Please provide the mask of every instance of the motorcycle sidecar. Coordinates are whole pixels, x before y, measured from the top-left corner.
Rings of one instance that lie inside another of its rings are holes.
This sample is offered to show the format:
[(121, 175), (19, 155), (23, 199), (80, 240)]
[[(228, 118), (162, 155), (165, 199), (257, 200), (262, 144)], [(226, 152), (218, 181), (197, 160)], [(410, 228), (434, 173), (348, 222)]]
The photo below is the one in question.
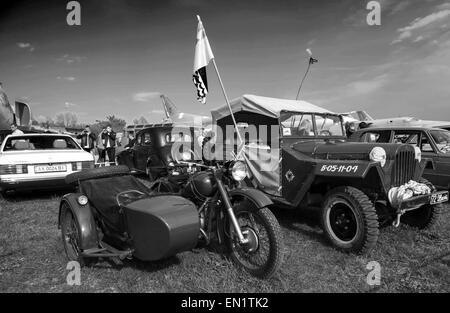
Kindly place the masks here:
[(66, 183), (78, 185), (78, 192), (65, 195), (61, 200), (59, 214), (59, 225), (61, 229), (63, 242), (68, 258), (82, 263), (85, 258), (98, 257), (116, 257), (123, 258), (132, 256), (145, 261), (159, 260), (196, 247), (199, 234), (200, 224), (196, 206), (189, 200), (177, 195), (159, 194), (153, 193), (144, 185), (129, 173), (127, 166), (110, 167), (106, 167), (72, 174), (66, 177)]

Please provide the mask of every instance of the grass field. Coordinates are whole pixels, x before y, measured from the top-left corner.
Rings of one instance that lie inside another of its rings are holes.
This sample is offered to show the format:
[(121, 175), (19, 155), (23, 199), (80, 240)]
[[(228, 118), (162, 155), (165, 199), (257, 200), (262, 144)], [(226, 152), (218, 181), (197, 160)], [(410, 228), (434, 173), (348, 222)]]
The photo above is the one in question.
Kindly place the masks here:
[[(57, 223), (58, 204), (62, 194), (33, 193), (18, 195), (13, 198), (4, 199), (0, 197), (0, 292), (450, 292), (450, 211), (446, 208), (437, 227), (430, 231), (419, 231), (403, 226), (396, 228), (390, 227), (383, 229), (376, 248), (370, 255), (362, 256), (341, 253), (335, 250), (325, 242), (320, 229), (317, 225), (317, 216), (312, 212), (306, 212), (301, 215), (285, 211), (276, 213), (282, 226), (285, 243), (285, 259), (281, 271), (268, 281), (257, 279), (238, 269), (224, 256), (206, 249), (197, 249), (160, 262), (142, 262), (135, 260), (126, 260), (121, 266), (103, 259), (81, 270), (81, 286), (69, 286), (66, 282), (66, 260)], [(381, 286), (369, 286), (366, 282), (368, 271), (365, 266), (371, 261), (378, 261), (381, 266)]]

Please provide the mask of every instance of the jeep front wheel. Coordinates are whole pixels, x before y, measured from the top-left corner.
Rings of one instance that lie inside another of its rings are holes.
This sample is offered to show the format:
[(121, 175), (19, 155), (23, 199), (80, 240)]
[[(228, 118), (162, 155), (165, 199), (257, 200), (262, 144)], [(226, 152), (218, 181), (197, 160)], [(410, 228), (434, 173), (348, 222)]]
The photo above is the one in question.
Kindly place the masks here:
[(340, 250), (347, 252), (364, 253), (369, 252), (375, 245), (378, 239), (379, 233), (379, 226), (378, 219), (374, 205), (365, 193), (356, 188), (348, 186), (333, 189), (327, 193), (322, 209), (321, 219), (324, 232), (328, 240), (336, 247)]

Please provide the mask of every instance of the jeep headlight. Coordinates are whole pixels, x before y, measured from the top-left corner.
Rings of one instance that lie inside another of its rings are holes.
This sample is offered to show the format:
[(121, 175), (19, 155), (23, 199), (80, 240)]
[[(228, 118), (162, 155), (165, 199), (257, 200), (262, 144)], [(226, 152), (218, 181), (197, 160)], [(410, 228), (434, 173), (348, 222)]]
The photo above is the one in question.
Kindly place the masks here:
[(384, 148), (380, 147), (374, 147), (371, 151), (369, 155), (370, 160), (376, 162), (380, 163), (381, 167), (382, 166), (383, 168), (386, 163), (386, 152)]
[(422, 157), (422, 153), (419, 147), (415, 146), (414, 148), (415, 152), (415, 158), (420, 164)]
[(189, 152), (183, 152), (182, 155), (182, 160), (184, 161), (188, 161), (192, 159), (191, 157), (191, 153)]
[(240, 181), (244, 180), (247, 175), (247, 167), (245, 163), (241, 161), (236, 161), (233, 165), (231, 169), (231, 173), (234, 180), (239, 181)]

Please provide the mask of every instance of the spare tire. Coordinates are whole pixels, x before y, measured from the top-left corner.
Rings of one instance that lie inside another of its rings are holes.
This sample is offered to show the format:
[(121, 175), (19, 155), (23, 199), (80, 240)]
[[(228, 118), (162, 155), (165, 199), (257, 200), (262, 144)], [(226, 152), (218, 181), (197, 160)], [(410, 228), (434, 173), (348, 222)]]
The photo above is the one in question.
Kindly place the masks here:
[(70, 174), (65, 177), (65, 182), (68, 184), (72, 184), (76, 183), (80, 181), (84, 181), (93, 179), (104, 178), (113, 176), (117, 176), (130, 174), (130, 169), (125, 165), (118, 165), (120, 166), (115, 166), (103, 167), (77, 172)]

